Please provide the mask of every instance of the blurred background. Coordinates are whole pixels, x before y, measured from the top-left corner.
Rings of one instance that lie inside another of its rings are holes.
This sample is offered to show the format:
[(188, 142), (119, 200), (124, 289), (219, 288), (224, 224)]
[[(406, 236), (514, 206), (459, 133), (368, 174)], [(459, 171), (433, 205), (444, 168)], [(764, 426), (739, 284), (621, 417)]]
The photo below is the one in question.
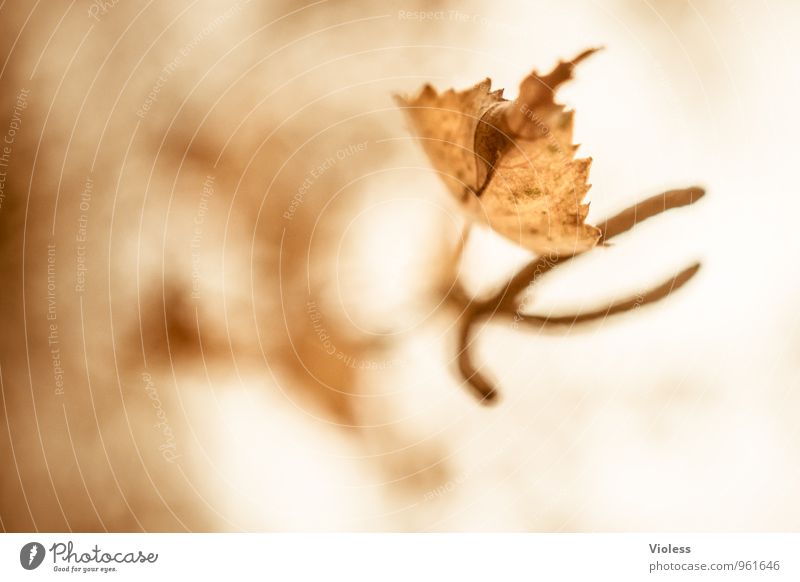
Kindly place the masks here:
[[(797, 157), (800, 5), (790, 0), (680, 0), (397, 2), (157, 2), (102, 0), (49, 3), (8, 0), (0, 5), (0, 322), (0, 529), (7, 531), (483, 531), (774, 531), (800, 528), (800, 379), (796, 213), (800, 208), (793, 159)], [(690, 284), (662, 302), (585, 328), (544, 335), (491, 322), (481, 327), (473, 349), (484, 373), (503, 390), (497, 407), (480, 407), (455, 371), (457, 311), (445, 306), (445, 293), (457, 281), (477, 296), (490, 292), (532, 256), (477, 226), (459, 258), (466, 221), (411, 134), (391, 95), (415, 93), (423, 84), (464, 89), (488, 76), (512, 98), (523, 76), (594, 46), (604, 46), (558, 94), (574, 110), (578, 156), (592, 156), (589, 222), (596, 222), (654, 193), (697, 184), (708, 190), (701, 203), (656, 218), (544, 280), (532, 304), (542, 313), (577, 312), (646, 289), (696, 260), (704, 265)]]

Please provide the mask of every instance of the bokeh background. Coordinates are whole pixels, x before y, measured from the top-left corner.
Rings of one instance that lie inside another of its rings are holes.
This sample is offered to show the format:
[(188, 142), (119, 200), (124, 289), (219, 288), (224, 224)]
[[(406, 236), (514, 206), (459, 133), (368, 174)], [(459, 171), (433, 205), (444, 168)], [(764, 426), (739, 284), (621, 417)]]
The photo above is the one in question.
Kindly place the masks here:
[[(7, 531), (483, 531), (779, 531), (800, 529), (800, 333), (796, 163), (800, 5), (790, 0), (398, 2), (157, 2), (101, 0), (52, 3), (7, 0), (0, 5), (0, 392), (0, 529)], [(504, 393), (497, 407), (482, 407), (464, 390), (454, 364), (458, 314), (444, 299), (456, 280), (480, 298), (532, 257), (495, 235), (474, 227), (461, 257), (465, 220), (415, 142), (391, 95), (415, 93), (424, 83), (462, 89), (488, 76), (512, 98), (523, 76), (600, 44), (606, 49), (579, 67), (559, 99), (575, 110), (579, 155), (593, 157), (590, 223), (662, 190), (699, 184), (709, 192), (700, 203), (655, 219), (546, 279), (531, 304), (545, 314), (585, 310), (651, 286), (697, 259), (704, 265), (694, 280), (667, 300), (589, 327), (548, 335), (488, 322), (473, 346), (484, 372)]]

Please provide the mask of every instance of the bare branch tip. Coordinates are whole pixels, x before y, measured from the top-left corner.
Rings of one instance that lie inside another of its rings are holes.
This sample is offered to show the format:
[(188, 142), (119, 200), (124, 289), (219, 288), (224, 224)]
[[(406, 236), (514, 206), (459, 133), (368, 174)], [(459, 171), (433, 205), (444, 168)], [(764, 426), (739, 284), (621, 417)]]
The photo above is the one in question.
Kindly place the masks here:
[(700, 269), (702, 265), (699, 261), (690, 266), (685, 269), (680, 273), (676, 276), (676, 280), (687, 281), (691, 278), (695, 276)]
[(603, 44), (599, 46), (593, 47), (585, 50), (570, 61), (570, 65), (574, 66), (592, 55), (605, 49), (606, 48)]

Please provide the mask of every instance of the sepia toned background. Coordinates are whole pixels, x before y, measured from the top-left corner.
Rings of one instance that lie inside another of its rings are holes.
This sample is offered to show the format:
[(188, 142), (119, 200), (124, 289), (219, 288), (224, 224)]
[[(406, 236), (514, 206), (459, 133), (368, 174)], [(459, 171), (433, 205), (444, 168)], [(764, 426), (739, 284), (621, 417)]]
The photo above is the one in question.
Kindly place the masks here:
[[(800, 6), (789, 0), (413, 2), (151, 2), (120, 0), (47, 3), (8, 0), (0, 6), (0, 525), (3, 531), (484, 531), (797, 531), (800, 527), (800, 336), (796, 166), (800, 80), (795, 62)], [(545, 280), (534, 299), (537, 311), (554, 314), (592, 308), (654, 285), (696, 260), (703, 266), (692, 282), (664, 301), (588, 327), (544, 334), (490, 322), (481, 327), (472, 351), (503, 394), (496, 406), (482, 407), (464, 388), (455, 368), (457, 312), (445, 300), (455, 281), (479, 298), (499, 285), (532, 256), (477, 226), (462, 251), (466, 221), (414, 139), (392, 95), (415, 93), (423, 84), (464, 89), (488, 76), (512, 98), (522, 77), (594, 46), (603, 46), (558, 94), (574, 110), (579, 155), (593, 157), (590, 223), (661, 191), (698, 184), (708, 192), (700, 203), (656, 218)]]

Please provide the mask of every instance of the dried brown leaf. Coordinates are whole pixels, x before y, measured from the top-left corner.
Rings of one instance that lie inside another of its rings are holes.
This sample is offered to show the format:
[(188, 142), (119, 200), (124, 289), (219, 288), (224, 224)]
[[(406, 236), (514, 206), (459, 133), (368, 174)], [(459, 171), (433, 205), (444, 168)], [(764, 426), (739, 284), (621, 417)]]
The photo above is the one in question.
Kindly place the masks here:
[(548, 75), (540, 76), (535, 71), (523, 80), (517, 99), (510, 101), (502, 98), (502, 90), (491, 91), (491, 81), (487, 79), (467, 90), (458, 92), (451, 89), (439, 94), (427, 84), (416, 98), (409, 99), (398, 97), (398, 103), (403, 107), (432, 164), (448, 187), (472, 217), (486, 223), (502, 235), (539, 254), (570, 255), (593, 248), (600, 238), (600, 230), (584, 223), (589, 207), (582, 202), (589, 188), (587, 181), (591, 159), (574, 159), (576, 147), (572, 142), (572, 113), (553, 100), (555, 88), (571, 77), (573, 66), (597, 50), (592, 48), (569, 62), (561, 62)]

